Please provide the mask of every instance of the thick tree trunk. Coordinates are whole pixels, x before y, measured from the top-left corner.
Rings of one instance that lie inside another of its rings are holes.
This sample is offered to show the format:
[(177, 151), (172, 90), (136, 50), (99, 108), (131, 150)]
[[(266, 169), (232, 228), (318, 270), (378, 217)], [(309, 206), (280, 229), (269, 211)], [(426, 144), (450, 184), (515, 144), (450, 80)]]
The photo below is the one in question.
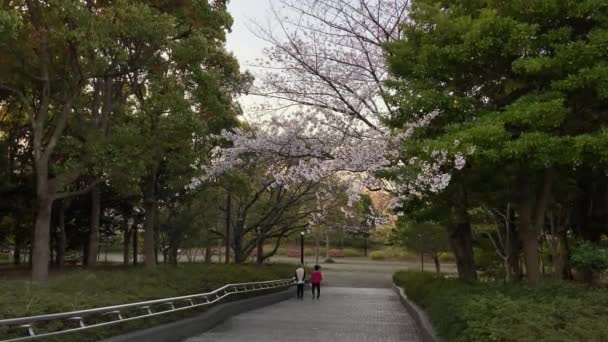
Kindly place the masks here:
[(474, 257), (473, 242), (470, 219), (467, 211), (468, 201), (466, 188), (460, 184), (458, 189), (460, 190), (455, 199), (455, 203), (452, 209), (452, 223), (447, 226), (450, 244), (456, 260), (458, 274), (458, 278), (472, 283), (478, 279)]
[(557, 253), (554, 264), (555, 273), (560, 276), (561, 279), (567, 280), (571, 280), (572, 276), (571, 269), (569, 265), (570, 251), (567, 234), (567, 229), (563, 228), (558, 233)]
[(527, 175), (523, 176), (520, 183), (521, 187), (519, 211), (519, 222), (518, 231), (524, 257), (524, 262), (526, 269), (526, 277), (529, 286), (536, 287), (542, 282), (542, 274), (540, 268), (540, 262), (539, 241), (541, 229), (544, 225), (546, 206), (550, 195), (552, 180), (552, 174), (550, 170), (547, 170), (544, 175), (543, 182), (538, 198), (534, 197)]
[(63, 268), (65, 261), (65, 254), (67, 241), (67, 237), (65, 229), (65, 215), (68, 205), (67, 200), (64, 199), (61, 204), (60, 209), (58, 215), (58, 234), (57, 253), (56, 251), (57, 259), (57, 265), (59, 269)]
[(456, 260), (458, 275), (459, 279), (470, 281), (477, 281), (477, 274), (474, 259), (472, 238), (470, 222), (466, 219), (459, 222), (448, 225), (448, 232), (450, 243)]
[(520, 203), (519, 210), (519, 237), (521, 242), (524, 258), (524, 262), (526, 270), (526, 277), (529, 285), (533, 287), (539, 285), (541, 281), (541, 276), (539, 258), (540, 256), (538, 246), (539, 233), (535, 228), (532, 222), (531, 216), (532, 214), (532, 202), (528, 194), (525, 199)]
[(144, 209), (145, 213), (144, 224), (144, 264), (147, 269), (152, 269), (156, 267), (157, 262), (156, 257), (155, 228), (156, 204), (155, 177), (154, 175), (150, 175), (145, 186), (144, 195)]
[(101, 194), (99, 186), (95, 186), (91, 191), (91, 218), (87, 252), (88, 254), (86, 268), (93, 268), (96, 266), (99, 249), (99, 231), (101, 216)]
[[(245, 220), (245, 217), (238, 217), (233, 227), (233, 241), (234, 259), (235, 263), (240, 263), (244, 262), (247, 256), (244, 253), (242, 243)], [(229, 258), (229, 253), (225, 255)]]
[(48, 277), (50, 252), (50, 224), (53, 200), (53, 194), (49, 191), (48, 174), (48, 165), (39, 161), (36, 162), (37, 198), (37, 207), (34, 231), (32, 244), (33, 248), (32, 254), (30, 259), (32, 266), (32, 281), (39, 283), (45, 283)]

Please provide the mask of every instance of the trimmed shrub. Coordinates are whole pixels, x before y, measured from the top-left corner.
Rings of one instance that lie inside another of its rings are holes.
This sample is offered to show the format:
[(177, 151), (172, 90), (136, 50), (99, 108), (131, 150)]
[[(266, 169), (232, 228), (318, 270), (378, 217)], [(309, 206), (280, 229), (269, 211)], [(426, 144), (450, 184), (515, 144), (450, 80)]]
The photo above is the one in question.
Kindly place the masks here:
[(539, 288), (532, 289), (519, 285), (505, 285), (501, 283), (485, 283), (469, 284), (453, 279), (445, 279), (430, 273), (404, 271), (394, 274), (395, 283), (403, 287), (410, 298), (426, 310), (438, 333), (447, 341), (602, 341), (608, 340), (608, 298), (608, 289), (585, 290), (574, 285), (560, 282), (548, 283)]
[(345, 255), (343, 251), (344, 250), (336, 249), (330, 249), (329, 252), (329, 256), (332, 258), (337, 258), (344, 257)]
[(373, 260), (385, 260), (386, 258), (386, 254), (382, 251), (371, 251), (373, 252), (369, 253), (369, 257)]
[(343, 251), (343, 255), (346, 257), (361, 257), (363, 254), (363, 252), (364, 251), (353, 248), (344, 248)]

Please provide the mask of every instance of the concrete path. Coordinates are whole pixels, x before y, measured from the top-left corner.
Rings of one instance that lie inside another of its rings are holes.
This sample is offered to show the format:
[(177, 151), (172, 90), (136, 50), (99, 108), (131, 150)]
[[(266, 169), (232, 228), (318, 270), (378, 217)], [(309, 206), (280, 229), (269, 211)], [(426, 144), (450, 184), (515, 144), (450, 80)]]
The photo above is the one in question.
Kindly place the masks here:
[(323, 287), (320, 300), (312, 299), (310, 292), (306, 292), (304, 300), (292, 299), (236, 316), (200, 336), (190, 338), (185, 342), (315, 342), (395, 342), (420, 341), (415, 323), (404, 308), (394, 292), (387, 288), (361, 288)]

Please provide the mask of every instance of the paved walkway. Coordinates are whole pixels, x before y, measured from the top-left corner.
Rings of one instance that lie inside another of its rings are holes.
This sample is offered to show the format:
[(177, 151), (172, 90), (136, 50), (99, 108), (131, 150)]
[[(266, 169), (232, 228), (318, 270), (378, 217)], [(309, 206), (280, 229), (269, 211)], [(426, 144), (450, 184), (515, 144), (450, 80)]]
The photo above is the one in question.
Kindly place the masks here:
[(215, 328), (199, 336), (190, 338), (185, 342), (271, 342), (275, 341), (286, 342), (395, 342), (420, 341), (415, 323), (404, 308), (393, 290), (386, 288), (359, 288), (325, 287), (322, 291), (320, 300), (313, 300), (309, 291), (303, 300), (299, 301), (295, 298), (233, 317)]

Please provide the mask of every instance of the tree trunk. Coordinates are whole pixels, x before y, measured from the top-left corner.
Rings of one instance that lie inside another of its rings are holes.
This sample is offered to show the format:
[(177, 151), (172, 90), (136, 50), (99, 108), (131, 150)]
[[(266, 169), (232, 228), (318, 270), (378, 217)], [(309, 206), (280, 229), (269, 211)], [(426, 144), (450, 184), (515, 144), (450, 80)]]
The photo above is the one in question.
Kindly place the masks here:
[(128, 224), (128, 220), (125, 219), (125, 221), (123, 227), (123, 265), (127, 266), (128, 264), (129, 266), (130, 258), (129, 259), (130, 246), (131, 232), (129, 231)]
[(505, 258), (504, 260), (503, 258), (503, 266), (505, 274), (505, 283), (510, 283), (511, 279), (511, 274), (510, 270), (511, 266), (509, 260), (509, 258)]
[(439, 275), (441, 274), (441, 269), (439, 257), (435, 252), (433, 255), (433, 258), (435, 266), (436, 274)]
[(520, 220), (519, 231), (519, 235), (522, 246), (526, 271), (526, 277), (529, 285), (534, 287), (540, 284), (541, 280), (538, 245), (538, 241), (539, 235), (531, 221), (531, 202), (526, 200), (520, 204), (519, 213)]
[[(228, 264), (230, 263), (230, 247), (231, 235), (230, 237), (231, 229), (231, 220), (232, 198), (231, 194), (228, 190), (226, 195), (225, 212), (225, 263)], [(236, 254), (236, 249), (235, 252)]]
[(59, 214), (58, 221), (58, 233), (57, 254), (56, 252), (57, 258), (57, 265), (59, 269), (63, 268), (65, 261), (65, 254), (67, 241), (67, 237), (65, 229), (65, 215), (68, 205), (67, 200), (64, 199), (61, 204)]
[(144, 210), (145, 214), (144, 225), (144, 264), (146, 269), (152, 269), (156, 267), (157, 262), (156, 258), (155, 227), (156, 203), (155, 178), (156, 178), (154, 174), (148, 176), (147, 183), (145, 186), (144, 195)]
[[(521, 180), (521, 201), (519, 207), (519, 225), (518, 230), (524, 256), (524, 262), (526, 269), (526, 276), (529, 286), (534, 287), (538, 286), (541, 282), (542, 278), (540, 267), (539, 241), (541, 229), (544, 225), (545, 211), (551, 188), (552, 176), (551, 170), (547, 170), (544, 175), (542, 187), (534, 206), (535, 199), (527, 175), (524, 175)], [(535, 217), (533, 221), (533, 213)]]
[(330, 259), (330, 238), (329, 233), (330, 232), (326, 231), (326, 260)]
[(315, 235), (315, 265), (318, 265), (319, 263), (319, 246), (320, 242), (318, 236)]
[[(233, 241), (234, 259), (235, 263), (240, 263), (244, 262), (247, 256), (244, 253), (242, 243), (244, 227), (246, 217), (238, 217), (233, 227)], [(227, 256), (230, 254), (226, 254)]]
[(263, 239), (260, 237), (259, 236), (257, 243), (256, 262), (256, 263), (260, 265), (264, 263), (265, 258), (264, 257), (264, 239)]
[(48, 278), (50, 251), (50, 223), (53, 200), (47, 188), (46, 171), (43, 175), (39, 175), (37, 184), (38, 188), (37, 208), (35, 224), (34, 230), (33, 249), (31, 260), (32, 266), (32, 271), (31, 276), (33, 281), (37, 283), (44, 283)]
[(222, 249), (223, 245), (221, 240), (219, 238), (218, 241), (218, 253), (217, 257), (218, 259), (218, 263), (221, 263), (222, 251)]
[[(521, 243), (519, 237), (519, 233), (518, 226), (514, 221), (510, 225), (511, 229), (510, 248), (510, 253), (508, 261), (511, 273), (514, 277), (514, 281), (520, 281), (523, 276), (523, 272), (520, 266)], [(510, 215), (511, 219), (515, 217), (514, 207), (509, 209), (513, 211)]]
[(450, 244), (456, 260), (458, 275), (459, 279), (471, 282), (478, 279), (474, 257), (472, 236), (470, 220), (467, 210), (468, 201), (467, 196), (467, 192), (464, 186), (460, 185), (460, 190), (455, 199), (455, 204), (452, 209), (452, 214), (453, 222), (447, 226)]
[(15, 242), (15, 246), (13, 258), (13, 264), (16, 265), (20, 265), (21, 263), (21, 256), (22, 242), (16, 240)]
[(207, 245), (205, 248), (205, 263), (211, 263), (212, 261), (212, 250), (211, 245), (209, 240), (207, 243)]
[(91, 220), (90, 225), (89, 238), (88, 242), (89, 244), (87, 253), (88, 253), (86, 268), (94, 268), (97, 263), (97, 259), (99, 248), (99, 231), (101, 215), (101, 193), (98, 185), (91, 190)]
[(456, 260), (458, 275), (459, 279), (470, 281), (477, 281), (477, 274), (474, 259), (472, 239), (471, 229), (469, 220), (466, 220), (461, 222), (448, 225), (448, 232), (450, 243)]
[(170, 245), (167, 252), (168, 252), (168, 256), (169, 262), (172, 265), (177, 266), (178, 264), (178, 257), (179, 243), (176, 241), (170, 241)]
[(155, 205), (154, 223), (155, 221), (154, 228), (154, 262), (157, 266), (159, 263), (159, 250), (160, 250), (164, 253), (165, 248), (164, 243), (164, 241), (161, 241), (159, 232), (158, 220), (156, 219), (158, 216), (158, 209)]
[(558, 233), (558, 240), (557, 253), (554, 264), (555, 272), (562, 279), (567, 280), (571, 280), (572, 276), (571, 269), (569, 265), (570, 251), (567, 234), (567, 229), (563, 227)]
[(133, 238), (133, 246), (132, 250), (133, 260), (133, 266), (137, 266), (138, 262), (138, 235), (139, 237), (137, 223), (135, 222), (132, 228)]

